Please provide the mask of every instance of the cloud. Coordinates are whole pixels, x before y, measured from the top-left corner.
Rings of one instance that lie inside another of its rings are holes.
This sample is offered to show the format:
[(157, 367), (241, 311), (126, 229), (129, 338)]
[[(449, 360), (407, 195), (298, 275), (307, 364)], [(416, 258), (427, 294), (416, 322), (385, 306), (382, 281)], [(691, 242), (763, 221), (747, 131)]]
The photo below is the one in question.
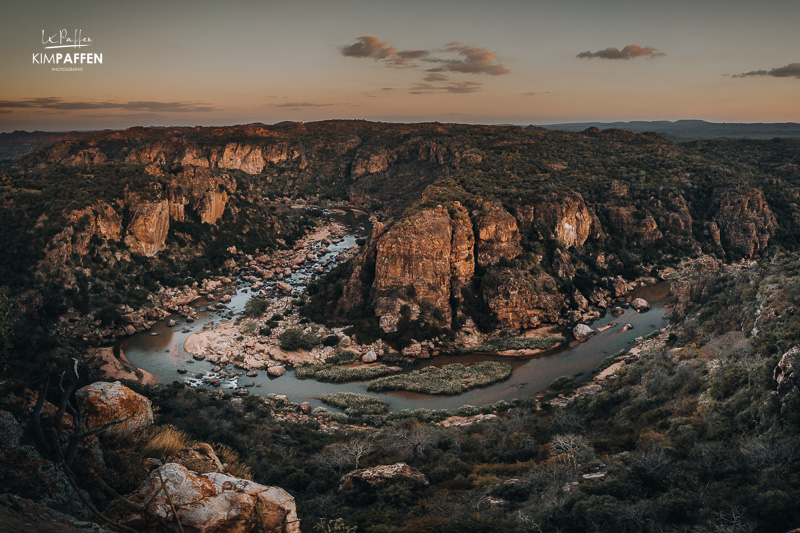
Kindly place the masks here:
[(577, 54), (576, 58), (622, 59), (627, 60), (638, 57), (645, 57), (649, 59), (666, 56), (666, 54), (658, 51), (651, 47), (644, 47), (635, 44), (625, 46), (621, 51), (615, 47), (611, 47), (595, 52), (587, 51)]
[(469, 81), (465, 82), (453, 82), (442, 85), (436, 85), (429, 83), (418, 83), (413, 86), (409, 92), (413, 94), (444, 93), (459, 94), (466, 94), (482, 91), (482, 84), (477, 82)]
[(527, 92), (523, 93), (523, 96), (531, 96), (548, 95), (555, 94), (549, 91), (540, 91), (538, 92)]
[(301, 102), (288, 102), (290, 103), (276, 104), (272, 104), (273, 107), (288, 108), (318, 107), (325, 107), (337, 105), (332, 103), (323, 103)]
[(800, 63), (791, 63), (782, 67), (774, 68), (768, 71), (766, 70), (760, 70), (731, 75), (734, 78), (740, 78), (758, 76), (767, 76), (783, 78), (784, 77), (791, 77), (800, 78)]
[(441, 81), (445, 81), (449, 79), (446, 75), (438, 73), (431, 73), (424, 77), (425, 82), (426, 81), (431, 82)]
[(66, 101), (57, 97), (44, 97), (40, 98), (31, 98), (19, 100), (0, 100), (0, 109), (16, 109), (27, 108), (40, 109), (63, 110), (119, 109), (131, 111), (170, 112), (200, 112), (215, 111), (213, 107), (203, 104), (184, 102), (133, 101), (123, 102), (108, 102)]
[(510, 73), (510, 70), (497, 60), (496, 54), (483, 47), (475, 47), (456, 42), (452, 42), (447, 44), (443, 51), (449, 53), (454, 53), (460, 55), (464, 59), (453, 59), (431, 58), (425, 60), (427, 61), (441, 64), (441, 66), (430, 69), (427, 72), (443, 72), (447, 71), (454, 72), (474, 74), (486, 74), (496, 76)]
[(341, 54), (347, 57), (384, 59), (396, 53), (396, 49), (381, 41), (376, 37), (372, 35), (367, 35), (358, 38), (356, 43), (346, 46), (341, 47)]
[[(471, 74), (479, 74), (500, 75), (507, 74), (511, 71), (498, 61), (495, 53), (483, 47), (476, 47), (463, 44), (459, 42), (451, 42), (441, 49), (434, 52), (422, 49), (416, 49), (398, 50), (394, 47), (372, 35), (367, 35), (358, 38), (356, 42), (339, 48), (343, 56), (358, 58), (370, 58), (376, 61), (381, 61), (389, 68), (403, 68), (418, 67), (420, 61), (435, 63), (440, 65), (427, 70), (431, 72), (455, 72)], [(461, 58), (443, 57), (437, 54), (456, 54)]]

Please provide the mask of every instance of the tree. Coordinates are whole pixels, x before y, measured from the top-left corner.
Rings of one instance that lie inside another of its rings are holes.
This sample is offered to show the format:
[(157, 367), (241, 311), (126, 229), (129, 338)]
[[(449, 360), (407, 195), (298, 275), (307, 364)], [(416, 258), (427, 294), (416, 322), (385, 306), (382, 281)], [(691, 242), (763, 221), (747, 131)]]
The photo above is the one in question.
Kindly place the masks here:
[(10, 352), (13, 334), (11, 312), (13, 304), (8, 294), (8, 288), (5, 286), (0, 286), (0, 373), (6, 374), (10, 363)]

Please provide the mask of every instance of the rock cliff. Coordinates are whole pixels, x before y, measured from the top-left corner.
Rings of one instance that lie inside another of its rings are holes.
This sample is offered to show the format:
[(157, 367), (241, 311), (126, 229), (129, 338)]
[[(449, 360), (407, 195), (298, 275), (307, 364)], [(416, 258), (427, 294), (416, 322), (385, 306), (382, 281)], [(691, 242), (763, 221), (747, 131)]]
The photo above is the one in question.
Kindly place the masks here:
[(715, 190), (715, 199), (719, 204), (719, 209), (714, 217), (714, 221), (720, 230), (722, 244), (727, 252), (740, 255), (746, 258), (752, 258), (765, 248), (778, 226), (774, 215), (765, 200), (761, 191), (755, 189), (741, 190), (727, 190)]
[(564, 303), (564, 297), (559, 292), (554, 279), (543, 271), (533, 275), (529, 270), (518, 267), (506, 269), (492, 269), (486, 274), (482, 287), (483, 297), (499, 320), (499, 328), (509, 333), (517, 333), (522, 329), (534, 328), (544, 323), (556, 323)]
[(515, 259), (522, 251), (520, 244), (521, 238), (516, 219), (499, 205), (491, 202), (484, 202), (475, 214), (476, 242), (476, 262), (481, 266), (495, 265), (502, 259)]

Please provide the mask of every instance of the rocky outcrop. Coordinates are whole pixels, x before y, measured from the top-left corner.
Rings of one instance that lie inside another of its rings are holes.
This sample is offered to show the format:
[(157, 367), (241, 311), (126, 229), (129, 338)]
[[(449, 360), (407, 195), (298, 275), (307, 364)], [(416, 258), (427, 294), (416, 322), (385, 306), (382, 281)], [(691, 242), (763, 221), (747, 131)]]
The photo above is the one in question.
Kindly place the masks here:
[(89, 430), (95, 429), (112, 422), (122, 420), (121, 423), (109, 426), (104, 432), (105, 435), (120, 437), (129, 435), (153, 424), (153, 414), (150, 400), (118, 382), (97, 382), (86, 386), (75, 392), (82, 414), (88, 415), (87, 424)]
[(752, 258), (765, 248), (778, 227), (776, 219), (765, 200), (761, 191), (754, 189), (746, 190), (721, 190), (715, 192), (715, 198), (720, 207), (714, 217), (714, 221), (719, 228), (722, 245), (728, 253), (740, 255), (746, 258)]
[(783, 354), (778, 364), (773, 373), (773, 378), (777, 383), (777, 394), (781, 399), (792, 393), (796, 394), (800, 386), (800, 346), (795, 346)]
[(351, 168), (351, 176), (357, 178), (369, 174), (380, 172), (388, 169), (390, 163), (396, 161), (397, 157), (397, 153), (391, 152), (383, 148), (381, 148), (369, 153), (363, 153), (359, 152), (353, 160)]
[(682, 264), (679, 277), (671, 282), (670, 291), (675, 299), (675, 306), (674, 311), (677, 316), (683, 316), (688, 308), (692, 306), (696, 300), (700, 297), (704, 290), (706, 285), (706, 281), (711, 277), (717, 275), (720, 271), (720, 266), (718, 261), (712, 256), (701, 256), (696, 259), (688, 261)]
[[(172, 509), (173, 504), (179, 521), (185, 530), (200, 533), (244, 533), (257, 532), (280, 533), (300, 533), (294, 498), (281, 488), (267, 486), (219, 473), (197, 474), (178, 464), (168, 463), (153, 471), (145, 482), (133, 493), (126, 498), (140, 505), (147, 503), (150, 513), (163, 518), (167, 523), (175, 520)], [(133, 513), (118, 504), (109, 512), (123, 524), (138, 530), (151, 528), (155, 525), (146, 513)], [(162, 479), (171, 499), (171, 504), (162, 488)]]
[(599, 230), (599, 225), (593, 212), (588, 209), (582, 196), (576, 192), (566, 195), (551, 195), (540, 199), (531, 204), (517, 206), (516, 211), (520, 225), (527, 229), (531, 227), (536, 229), (541, 238), (553, 238), (565, 248), (575, 247), (580, 248), (590, 236), (595, 228)]
[(459, 202), (455, 202), (451, 211), (452, 240), (450, 250), (451, 293), (455, 298), (460, 299), (462, 288), (467, 287), (471, 284), (475, 269), (475, 238), (468, 212)]
[(376, 251), (375, 278), (372, 290), (373, 306), (383, 331), (392, 331), (396, 329), (403, 307), (408, 306), (411, 318), (422, 317), (438, 325), (449, 325), (451, 318), (449, 302), (451, 269), (450, 264), (450, 252), (452, 232), (450, 215), (440, 206), (435, 209), (424, 210), (396, 224), (378, 239)]
[(515, 333), (522, 329), (536, 328), (543, 323), (556, 323), (565, 300), (559, 292), (554, 279), (543, 271), (535, 274), (524, 268), (503, 269), (497, 268), (489, 271), (484, 278), (482, 288), (483, 296), (488, 305), (498, 318), (500, 329), (510, 333)]
[(180, 175), (171, 181), (167, 187), (167, 193), (169, 201), (169, 214), (171, 219), (177, 221), (186, 221), (186, 207), (197, 213), (202, 223), (215, 224), (223, 215), (229, 199), (229, 194), (236, 191), (236, 180), (225, 174), (220, 175), (201, 168), (187, 167)]
[(475, 215), (476, 239), (476, 262), (482, 266), (489, 266), (497, 264), (501, 259), (515, 259), (522, 251), (520, 243), (521, 238), (516, 219), (510, 214), (497, 204), (490, 202), (484, 202), (479, 210)]
[(644, 312), (650, 310), (650, 305), (647, 301), (642, 298), (634, 298), (630, 304), (632, 308), (638, 312)]
[(168, 199), (150, 200), (145, 200), (140, 195), (132, 193), (125, 193), (125, 203), (129, 211), (129, 220), (127, 226), (127, 234), (124, 241), (132, 252), (151, 257), (163, 249), (169, 229), (170, 213)]
[(64, 513), (82, 517), (88, 516), (91, 512), (81, 504), (78, 496), (64, 473), (58, 465), (43, 458), (35, 448), (24, 441), (22, 428), (8, 411), (0, 411), (0, 460), (3, 464), (0, 468), (0, 484), (2, 491), (15, 494)]
[(95, 523), (79, 520), (71, 516), (54, 510), (28, 499), (11, 494), (0, 494), (0, 523), (5, 531), (17, 533), (108, 533), (108, 530)]
[(340, 486), (340, 490), (347, 490), (355, 488), (370, 488), (374, 489), (379, 487), (389, 480), (400, 477), (412, 480), (425, 485), (428, 485), (428, 480), (422, 473), (405, 463), (397, 463), (392, 465), (383, 465), (370, 468), (361, 469), (350, 472), (343, 477)]
[(606, 211), (611, 229), (615, 232), (624, 235), (640, 246), (646, 246), (651, 245), (662, 239), (664, 235), (659, 228), (657, 223), (652, 215), (643, 213), (635, 207), (631, 205), (611, 205), (606, 207)]
[(46, 252), (45, 264), (49, 267), (58, 267), (66, 265), (75, 257), (81, 257), (90, 253), (91, 248), (90, 244), (92, 237), (99, 237), (106, 240), (117, 241), (121, 239), (122, 231), (122, 220), (113, 207), (105, 202), (99, 202), (95, 205), (80, 210), (74, 211), (67, 216), (68, 225), (53, 238)]

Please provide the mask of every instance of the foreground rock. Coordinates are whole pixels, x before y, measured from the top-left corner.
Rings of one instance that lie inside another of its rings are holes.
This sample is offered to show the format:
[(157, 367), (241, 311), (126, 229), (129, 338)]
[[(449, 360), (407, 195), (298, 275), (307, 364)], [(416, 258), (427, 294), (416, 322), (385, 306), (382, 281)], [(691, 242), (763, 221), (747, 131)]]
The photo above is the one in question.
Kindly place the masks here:
[(402, 477), (410, 479), (426, 485), (428, 484), (427, 478), (417, 470), (404, 463), (397, 463), (392, 465), (383, 465), (371, 468), (361, 469), (350, 472), (343, 477), (340, 486), (340, 490), (361, 487), (377, 488), (387, 481), (397, 477)]
[(587, 340), (597, 332), (590, 327), (584, 324), (579, 324), (573, 328), (573, 334), (578, 342), (583, 342)]
[(97, 382), (79, 389), (76, 394), (81, 412), (88, 415), (87, 425), (89, 430), (95, 429), (112, 422), (122, 420), (123, 422), (110, 426), (104, 431), (105, 435), (120, 437), (129, 435), (153, 424), (153, 414), (150, 400), (118, 382), (111, 383), (103, 382)]
[[(87, 517), (91, 515), (90, 510), (81, 504), (78, 496), (61, 469), (54, 463), (43, 458), (34, 447), (23, 443), (23, 429), (8, 411), (0, 411), (0, 485), (2, 492), (14, 494), (22, 498), (33, 500), (38, 504), (74, 516)], [(9, 503), (14, 504), (12, 500), (0, 501), (0, 531), (19, 531), (15, 529), (5, 529), (14, 523), (3, 520), (3, 508)], [(64, 531), (70, 531), (65, 526)], [(56, 528), (51, 531), (61, 531)], [(28, 531), (37, 531), (35, 528)]]
[(645, 300), (641, 298), (636, 298), (631, 301), (631, 307), (638, 312), (642, 312), (646, 311), (650, 309), (650, 304)]
[[(199, 474), (188, 470), (180, 464), (168, 463), (155, 470), (139, 489), (126, 498), (138, 504), (150, 502), (148, 507), (152, 513), (171, 523), (174, 519), (170, 503), (161, 488), (161, 477), (165, 482), (165, 488), (174, 504), (179, 521), (186, 530), (201, 533), (221, 532), (232, 533), (264, 532), (271, 533), (300, 533), (294, 498), (281, 488), (268, 486), (218, 473)], [(119, 517), (120, 523), (138, 530), (153, 527), (153, 522), (143, 513), (130, 514), (120, 505), (116, 505), (110, 513)]]
[(17, 533), (82, 533), (86, 532), (99, 533), (105, 533), (109, 531), (95, 523), (85, 522), (38, 504), (31, 500), (11, 494), (1, 494), (0, 499), (0, 523), (5, 531)]

